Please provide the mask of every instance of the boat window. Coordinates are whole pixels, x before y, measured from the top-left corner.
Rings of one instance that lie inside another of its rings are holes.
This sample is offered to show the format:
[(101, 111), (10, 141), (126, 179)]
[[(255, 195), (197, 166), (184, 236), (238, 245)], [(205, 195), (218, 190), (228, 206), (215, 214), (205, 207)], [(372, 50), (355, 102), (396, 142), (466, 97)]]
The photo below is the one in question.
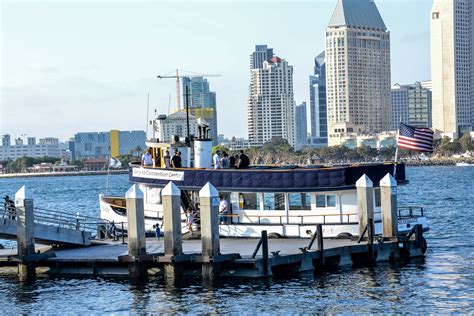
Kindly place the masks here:
[(239, 203), (240, 209), (249, 210), (257, 210), (259, 209), (259, 205), (257, 201), (257, 194), (255, 193), (240, 193), (239, 196)]
[(311, 210), (311, 203), (310, 194), (308, 193), (290, 193), (289, 196), (289, 202), (290, 210)]
[(336, 195), (326, 195), (326, 206), (329, 207), (336, 207)]
[(381, 207), (381, 193), (380, 188), (375, 188), (374, 191), (375, 203), (375, 207)]
[(322, 208), (327, 207), (336, 207), (337, 202), (337, 195), (333, 194), (324, 195), (322, 194), (317, 194), (316, 197), (316, 207)]
[(264, 193), (264, 210), (285, 210), (285, 198), (283, 193)]
[(316, 207), (326, 207), (325, 196), (326, 195), (316, 195)]

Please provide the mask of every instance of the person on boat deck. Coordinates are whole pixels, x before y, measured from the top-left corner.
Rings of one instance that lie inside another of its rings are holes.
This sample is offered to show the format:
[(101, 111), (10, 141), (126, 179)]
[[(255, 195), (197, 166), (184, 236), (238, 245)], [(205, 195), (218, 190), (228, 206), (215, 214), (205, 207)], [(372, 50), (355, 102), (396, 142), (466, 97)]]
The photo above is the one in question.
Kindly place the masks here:
[(167, 150), (166, 149), (165, 154), (163, 158), (165, 163), (165, 168), (169, 169), (171, 166), (171, 159), (169, 150)]
[(219, 150), (217, 150), (214, 155), (213, 157), (214, 169), (220, 169), (222, 168), (221, 159), (221, 151)]
[(174, 155), (171, 160), (171, 167), (176, 168), (182, 168), (182, 166), (181, 153), (176, 149), (175, 148)]
[(245, 169), (249, 167), (250, 163), (250, 161), (247, 155), (245, 155), (243, 150), (240, 150), (240, 154), (239, 158), (237, 162), (237, 169)]
[(223, 157), (221, 159), (221, 164), (222, 168), (225, 168), (223, 169), (229, 168), (229, 163), (230, 165), (229, 158), (229, 154), (228, 156), (227, 152), (223, 151), (222, 155)]
[(229, 168), (235, 168), (237, 159), (238, 157), (238, 155), (231, 155), (229, 158)]
[(142, 156), (142, 165), (145, 166), (152, 166), (153, 164), (153, 159), (151, 155), (149, 150), (147, 149), (143, 155)]
[(225, 200), (223, 196), (220, 196), (219, 211), (220, 218), (220, 222), (221, 224), (225, 224), (226, 220), (226, 217), (228, 209), (228, 204), (226, 200)]

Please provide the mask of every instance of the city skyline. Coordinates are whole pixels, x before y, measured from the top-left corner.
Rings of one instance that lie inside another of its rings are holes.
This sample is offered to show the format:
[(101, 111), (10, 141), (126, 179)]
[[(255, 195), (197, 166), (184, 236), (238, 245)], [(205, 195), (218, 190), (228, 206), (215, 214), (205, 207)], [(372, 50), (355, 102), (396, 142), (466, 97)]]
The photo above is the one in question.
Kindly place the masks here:
[[(247, 135), (246, 124), (246, 102), (249, 80), (248, 56), (255, 45), (266, 44), (276, 50), (294, 66), (294, 90), (296, 103), (309, 102), (308, 75), (312, 74), (314, 57), (324, 50), (324, 31), (336, 4), (335, 0), (328, 1), (268, 4), (224, 3), (115, 3), (112, 10), (109, 3), (86, 2), (82, 3), (16, 3), (5, 1), (1, 3), (2, 69), (0, 86), (1, 100), (0, 134), (10, 133), (14, 138), (24, 134), (40, 137), (52, 135), (64, 140), (81, 131), (126, 130), (145, 129), (147, 95), (150, 91), (150, 115), (156, 107), (158, 113), (167, 113), (169, 99), (175, 100), (174, 80), (157, 80), (156, 75), (170, 72), (177, 68), (206, 73), (221, 73), (223, 78), (210, 78), (209, 81), (217, 95), (217, 104), (219, 133), (240, 137)], [(392, 36), (392, 84), (430, 80), (429, 28), (431, 1), (375, 1)], [(281, 25), (276, 18), (284, 11), (290, 22)], [(159, 17), (153, 18), (153, 12), (160, 12)], [(179, 23), (173, 23), (179, 14)], [(196, 10), (202, 13), (197, 18)]]

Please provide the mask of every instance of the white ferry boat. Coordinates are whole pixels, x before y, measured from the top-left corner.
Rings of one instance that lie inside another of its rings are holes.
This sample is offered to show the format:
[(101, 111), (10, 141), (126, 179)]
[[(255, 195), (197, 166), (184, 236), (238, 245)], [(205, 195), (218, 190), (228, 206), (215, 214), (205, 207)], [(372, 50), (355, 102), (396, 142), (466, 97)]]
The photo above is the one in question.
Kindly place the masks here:
[[(355, 183), (364, 173), (374, 182), (374, 218), (376, 235), (382, 232), (379, 181), (388, 173), (394, 173), (394, 163), (363, 164), (342, 166), (312, 166), (308, 167), (286, 166), (275, 167), (267, 166), (256, 166), (245, 169), (211, 169), (212, 162), (210, 141), (203, 139), (194, 140), (195, 164), (199, 167), (189, 168), (191, 149), (183, 144), (165, 144), (153, 140), (146, 143), (152, 154), (155, 163), (154, 167), (145, 167), (136, 162), (129, 165), (129, 182), (138, 184), (144, 193), (145, 225), (147, 230), (153, 230), (153, 225), (161, 225), (163, 214), (161, 199), (161, 190), (172, 180), (182, 191), (182, 210), (190, 207), (199, 213), (199, 204), (198, 191), (208, 182), (212, 183), (230, 206), (224, 222), (220, 224), (220, 235), (228, 237), (261, 237), (261, 230), (267, 230), (270, 237), (295, 237), (308, 238), (315, 233), (316, 224), (323, 224), (324, 237), (354, 237), (358, 235), (358, 220), (357, 199)], [(100, 195), (100, 213), (102, 218), (117, 224), (124, 222), (126, 227), (126, 200), (122, 197), (108, 197)], [(430, 229), (422, 207), (399, 207), (399, 233), (409, 232), (415, 224), (422, 224), (424, 231)], [(165, 169), (161, 158), (165, 152), (175, 148), (181, 151), (185, 168), (173, 169)], [(396, 179), (399, 184), (407, 183), (405, 176), (405, 165), (398, 163), (396, 167)], [(183, 233), (187, 232), (184, 221), (185, 216), (183, 211)]]

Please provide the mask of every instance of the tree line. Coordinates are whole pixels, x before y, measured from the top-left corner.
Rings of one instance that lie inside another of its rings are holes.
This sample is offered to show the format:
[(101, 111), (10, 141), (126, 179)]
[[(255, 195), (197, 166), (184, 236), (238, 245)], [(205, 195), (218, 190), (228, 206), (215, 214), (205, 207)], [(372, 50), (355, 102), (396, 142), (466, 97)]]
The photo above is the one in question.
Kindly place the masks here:
[[(363, 146), (355, 148), (349, 148), (345, 146), (330, 146), (319, 148), (309, 147), (305, 147), (297, 151), (289, 144), (287, 140), (280, 137), (274, 137), (269, 141), (259, 147), (252, 147), (245, 150), (251, 161), (251, 164), (301, 164), (334, 163), (362, 162), (381, 161), (392, 161), (395, 157), (396, 147), (392, 146), (378, 149), (367, 146)], [(469, 133), (465, 133), (460, 139), (452, 141), (449, 137), (444, 137), (433, 142), (434, 151), (426, 156), (448, 157), (455, 154), (460, 154), (469, 151), (474, 151), (474, 143)], [(410, 159), (419, 155), (420, 152), (411, 150), (399, 149), (398, 155), (399, 159)], [(225, 146), (214, 146), (213, 152), (219, 149), (230, 154), (237, 154), (239, 151), (231, 151)]]

